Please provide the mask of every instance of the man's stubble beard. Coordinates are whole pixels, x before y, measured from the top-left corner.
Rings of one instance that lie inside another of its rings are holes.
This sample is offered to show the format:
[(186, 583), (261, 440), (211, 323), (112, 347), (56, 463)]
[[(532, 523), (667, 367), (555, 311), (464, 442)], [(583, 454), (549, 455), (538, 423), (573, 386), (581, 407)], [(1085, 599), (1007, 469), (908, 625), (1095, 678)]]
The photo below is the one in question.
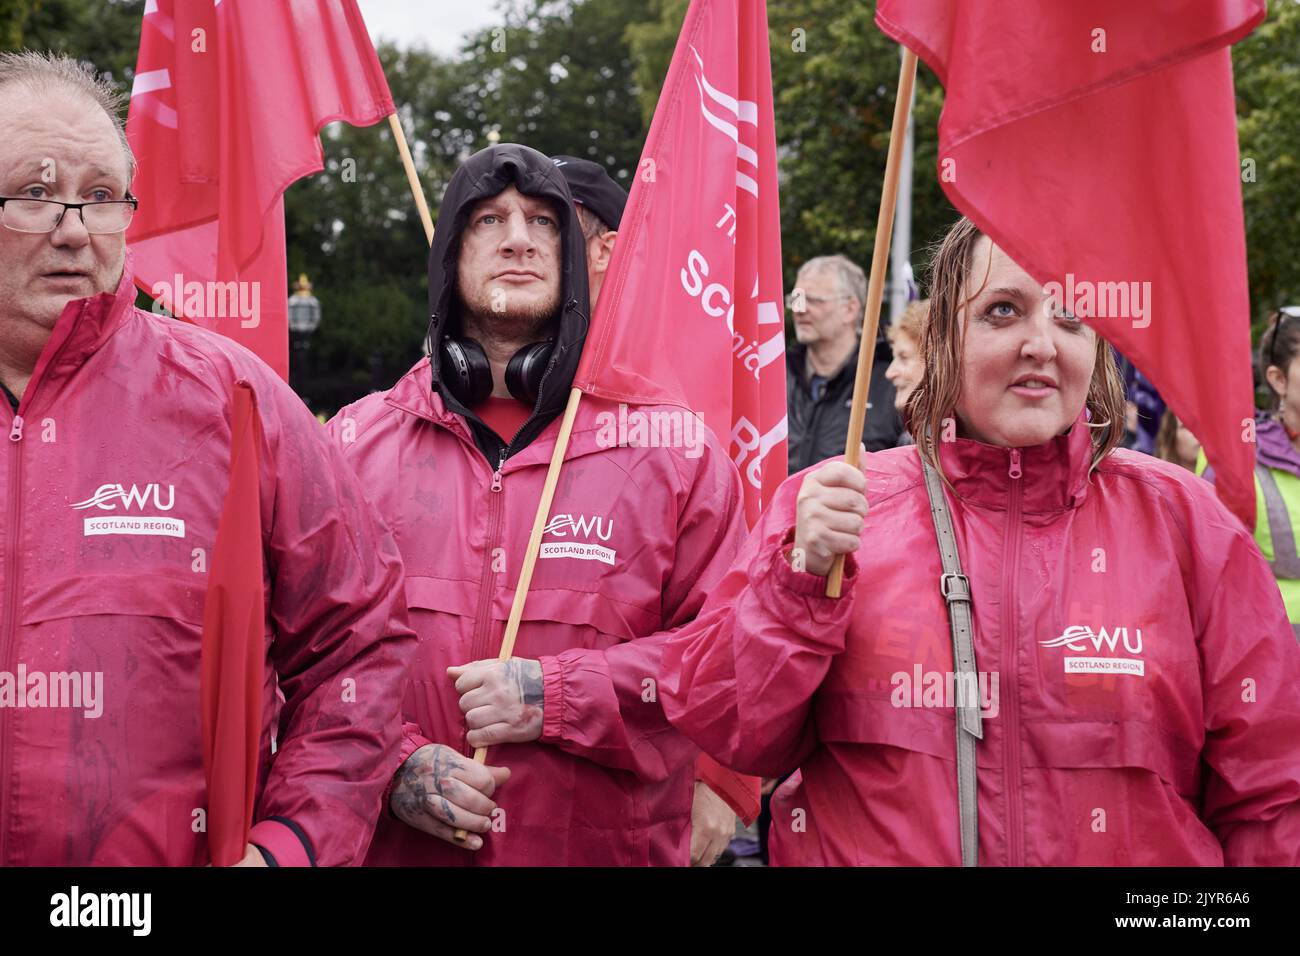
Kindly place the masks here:
[(546, 338), (549, 327), (553, 326), (558, 314), (561, 295), (558, 287), (544, 300), (536, 304), (518, 304), (510, 306), (508, 293), (506, 300), (507, 308), (498, 312), (492, 308), (493, 301), (490, 292), (467, 298), (458, 287), (456, 297), (462, 311), (462, 327), (466, 336), (477, 340), (486, 348), (497, 344), (517, 347)]

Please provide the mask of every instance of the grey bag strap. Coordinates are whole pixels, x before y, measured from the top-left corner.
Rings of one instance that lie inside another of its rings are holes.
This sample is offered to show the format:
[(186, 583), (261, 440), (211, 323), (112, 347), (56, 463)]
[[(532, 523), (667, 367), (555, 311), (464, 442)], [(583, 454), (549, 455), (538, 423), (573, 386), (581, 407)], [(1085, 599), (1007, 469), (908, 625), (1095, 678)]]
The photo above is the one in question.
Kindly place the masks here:
[(924, 475), (943, 570), (939, 586), (947, 605), (952, 637), (955, 674), (954, 683), (956, 698), (956, 749), (962, 866), (978, 866), (978, 819), (976, 741), (983, 738), (974, 647), (969, 580), (962, 572), (953, 525), (939, 475), (922, 455)]
[(1265, 500), (1268, 523), (1273, 546), (1274, 560), (1269, 563), (1278, 577), (1293, 579), (1300, 578), (1300, 557), (1297, 552), (1291, 517), (1271, 470), (1262, 464), (1257, 464), (1255, 471)]

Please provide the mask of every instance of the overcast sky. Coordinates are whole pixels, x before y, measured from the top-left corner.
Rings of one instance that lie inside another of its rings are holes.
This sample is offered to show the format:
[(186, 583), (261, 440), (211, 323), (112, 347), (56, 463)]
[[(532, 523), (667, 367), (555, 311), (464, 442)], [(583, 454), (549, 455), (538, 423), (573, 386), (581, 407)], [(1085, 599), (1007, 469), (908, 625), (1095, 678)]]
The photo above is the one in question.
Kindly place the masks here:
[(502, 23), (502, 17), (496, 10), (496, 4), (487, 0), (359, 0), (359, 4), (373, 41), (389, 40), (403, 47), (424, 45), (441, 54), (450, 55), (455, 53), (465, 35), (483, 27)]

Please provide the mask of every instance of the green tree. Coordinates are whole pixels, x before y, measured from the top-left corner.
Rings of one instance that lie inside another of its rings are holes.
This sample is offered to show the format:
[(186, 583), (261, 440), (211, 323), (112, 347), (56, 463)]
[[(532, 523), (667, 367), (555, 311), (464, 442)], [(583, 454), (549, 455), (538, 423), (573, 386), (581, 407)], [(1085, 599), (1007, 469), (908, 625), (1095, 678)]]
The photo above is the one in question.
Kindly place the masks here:
[[(869, 272), (899, 69), (898, 47), (874, 26), (872, 5), (846, 0), (781, 0), (768, 6), (782, 211), (782, 251), (786, 287), (792, 286), (799, 264), (814, 256), (838, 252), (847, 255)], [(943, 98), (939, 83), (924, 66), (918, 76), (915, 118), (913, 221), (914, 249), (941, 235), (957, 215), (944, 197), (934, 172), (937, 162), (937, 121)], [(654, 0), (655, 21), (630, 27), (630, 41), (636, 57), (642, 109), (648, 124), (688, 6), (687, 0)]]
[[(782, 154), (782, 236), (787, 284), (792, 284), (798, 264), (815, 255), (842, 251), (869, 272), (900, 65), (899, 47), (874, 26), (872, 5), (834, 0), (797, 0), (773, 5), (770, 17), (778, 141)], [(918, 69), (914, 121), (913, 248), (918, 249), (941, 234), (958, 215), (943, 194), (936, 177), (938, 116), (942, 103), (942, 89), (927, 67)]]
[(1280, 305), (1300, 303), (1300, 4), (1293, 0), (1277, 0), (1269, 5), (1269, 18), (1250, 36), (1233, 48), (1233, 56), (1243, 180), (1242, 189), (1247, 235), (1250, 293), (1257, 338), (1270, 312)]
[[(92, 64), (100, 73), (105, 74), (124, 92), (128, 90), (137, 55), (144, 0), (16, 0), (18, 6), (28, 5), (29, 11), (20, 39), (21, 45), (31, 49), (63, 53)], [(15, 0), (0, 0), (0, 10), (3, 3)]]
[[(427, 327), (427, 243), (390, 128), (385, 123), (361, 129), (335, 123), (324, 132), (325, 171), (293, 185), (286, 195), (286, 235), (291, 275), (307, 272), (322, 306), (322, 323), (310, 342), (311, 354), (293, 378), (314, 408), (328, 413), (374, 389), (389, 387), (418, 358)], [(478, 131), (450, 108), (463, 77), (456, 65), (422, 50), (401, 51), (385, 44), (378, 50), (435, 218), (437, 200), (461, 159), (473, 148)]]
[(31, 11), (32, 0), (0, 0), (0, 50), (19, 49), (22, 45), (23, 31), (28, 17)]
[(463, 111), (477, 122), (485, 134), (495, 130), (502, 141), (522, 142), (550, 155), (571, 153), (603, 164), (626, 186), (639, 158), (647, 129), (639, 108), (636, 65), (626, 35), (629, 25), (647, 18), (645, 0), (516, 0), (500, 4), (505, 25), (480, 31), (464, 45), (462, 65), (465, 81), (456, 98)]

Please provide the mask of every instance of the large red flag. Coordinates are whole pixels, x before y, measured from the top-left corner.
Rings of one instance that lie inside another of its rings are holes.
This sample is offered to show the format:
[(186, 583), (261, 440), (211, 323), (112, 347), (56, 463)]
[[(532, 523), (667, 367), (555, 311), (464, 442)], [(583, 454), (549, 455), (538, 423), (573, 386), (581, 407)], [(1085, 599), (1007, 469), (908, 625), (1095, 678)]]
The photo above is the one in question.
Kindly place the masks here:
[(785, 348), (776, 152), (766, 9), (764, 0), (691, 0), (634, 180), (612, 259), (593, 318), (575, 385), (589, 394), (628, 404), (671, 403), (694, 411), (726, 443), (744, 479), (747, 519), (751, 525), (786, 474)]
[(133, 191), (142, 202), (128, 236), (134, 250), (138, 286), (185, 319), (222, 332), (253, 350), (283, 377), (288, 377), (287, 294), (283, 193), (293, 181), (324, 168), (318, 133), (326, 123), (341, 120), (357, 125), (373, 124), (394, 111), (391, 95), (354, 0), (147, 0), (127, 133), (139, 163)]
[(251, 386), (241, 382), (235, 388), (232, 401), (230, 481), (218, 525), (206, 597), (202, 643), (200, 693), (204, 768), (207, 785), (207, 829), (210, 855), (214, 866), (231, 866), (243, 857), (252, 820), (260, 748), (262, 691), (265, 665), (265, 612), (259, 482), (259, 467), (262, 430)]
[(1219, 497), (1252, 528), (1254, 441), (1248, 293), (1235, 107), (1229, 46), (1248, 34), (1266, 14), (1264, 0), (1091, 0), (1081, 3), (1004, 0), (998, 3), (879, 1), (875, 21), (885, 33), (916, 51), (941, 79), (947, 93), (939, 128), (939, 176), (950, 200), (1052, 294), (1093, 326), (1148, 375), (1180, 419), (1199, 437), (1216, 472)]
[[(786, 474), (785, 345), (775, 133), (765, 0), (691, 0), (633, 184), (613, 256), (596, 308), (574, 385), (592, 395), (630, 404), (677, 404), (697, 414), (726, 444), (744, 480), (746, 519), (751, 526)], [(758, 814), (758, 782), (701, 757), (698, 774), (749, 823)]]

